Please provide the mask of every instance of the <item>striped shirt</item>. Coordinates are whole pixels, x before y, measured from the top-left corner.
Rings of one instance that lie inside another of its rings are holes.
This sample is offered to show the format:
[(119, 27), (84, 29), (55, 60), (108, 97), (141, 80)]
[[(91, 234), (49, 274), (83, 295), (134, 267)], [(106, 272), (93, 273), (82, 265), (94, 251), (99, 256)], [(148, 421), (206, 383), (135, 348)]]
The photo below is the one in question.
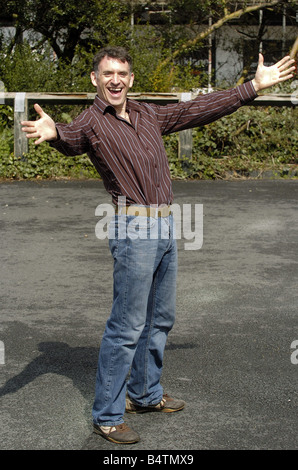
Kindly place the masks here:
[(87, 153), (91, 161), (102, 178), (106, 189), (111, 194), (113, 202), (117, 205), (119, 197), (125, 197), (126, 204), (156, 205), (171, 204), (173, 200), (172, 186), (168, 161), (163, 142), (162, 136), (179, 131), (204, 125), (216, 120), (235, 111), (241, 106), (253, 100), (257, 95), (251, 81), (230, 90), (219, 91), (204, 95), (200, 95), (191, 101), (162, 105), (143, 103), (128, 99), (127, 106), (130, 122), (117, 115), (114, 108), (109, 104), (96, 96), (93, 105), (84, 111), (70, 124), (56, 124), (58, 139), (50, 144), (66, 156), (73, 156)]

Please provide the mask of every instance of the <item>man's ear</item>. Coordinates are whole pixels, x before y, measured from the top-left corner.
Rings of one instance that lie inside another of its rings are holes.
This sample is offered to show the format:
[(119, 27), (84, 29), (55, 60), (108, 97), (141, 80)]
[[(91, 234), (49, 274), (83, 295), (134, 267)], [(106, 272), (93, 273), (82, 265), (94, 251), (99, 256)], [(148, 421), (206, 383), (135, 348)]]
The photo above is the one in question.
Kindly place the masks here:
[(94, 86), (97, 87), (97, 80), (96, 75), (94, 71), (92, 71), (90, 75), (91, 81)]
[(135, 74), (131, 73), (129, 85), (129, 87), (130, 89), (133, 85), (134, 79), (134, 75)]

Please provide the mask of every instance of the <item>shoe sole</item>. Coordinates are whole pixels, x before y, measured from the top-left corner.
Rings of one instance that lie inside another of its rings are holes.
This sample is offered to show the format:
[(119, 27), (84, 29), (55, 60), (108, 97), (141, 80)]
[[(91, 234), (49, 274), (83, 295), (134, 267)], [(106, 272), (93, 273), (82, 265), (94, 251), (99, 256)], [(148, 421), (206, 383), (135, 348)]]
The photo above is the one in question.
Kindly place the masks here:
[(98, 431), (95, 427), (94, 429), (93, 432), (101, 436), (107, 440), (113, 443), (122, 444), (131, 444), (139, 442), (140, 439), (136, 439), (129, 441), (121, 441), (114, 439), (108, 435), (107, 435), (99, 430)]
[(184, 409), (185, 405), (184, 405), (179, 408), (175, 409), (173, 409), (167, 408), (163, 409), (147, 408), (135, 410), (132, 410), (126, 409), (126, 412), (132, 414), (140, 414), (148, 412), (156, 412), (171, 413), (175, 412), (180, 411), (183, 409)]

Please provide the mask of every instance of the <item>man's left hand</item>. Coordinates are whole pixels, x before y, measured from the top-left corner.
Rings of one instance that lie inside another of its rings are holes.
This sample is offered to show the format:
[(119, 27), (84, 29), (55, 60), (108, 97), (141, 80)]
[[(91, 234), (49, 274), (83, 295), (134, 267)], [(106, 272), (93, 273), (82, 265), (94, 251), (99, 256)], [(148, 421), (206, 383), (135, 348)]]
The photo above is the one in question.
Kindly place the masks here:
[(252, 82), (256, 91), (257, 92), (263, 89), (270, 87), (279, 83), (287, 80), (293, 78), (296, 67), (292, 64), (296, 61), (288, 56), (286, 56), (275, 64), (271, 66), (264, 66), (264, 58), (262, 54), (259, 54), (259, 60), (257, 69), (256, 74)]

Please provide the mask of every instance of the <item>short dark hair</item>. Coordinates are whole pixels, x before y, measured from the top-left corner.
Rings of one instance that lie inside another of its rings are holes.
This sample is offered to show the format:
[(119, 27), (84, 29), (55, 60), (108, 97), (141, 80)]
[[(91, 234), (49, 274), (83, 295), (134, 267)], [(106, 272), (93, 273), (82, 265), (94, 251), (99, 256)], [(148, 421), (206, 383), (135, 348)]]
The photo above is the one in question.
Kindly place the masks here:
[(93, 59), (93, 70), (96, 74), (98, 72), (98, 68), (100, 63), (103, 58), (108, 57), (120, 60), (122, 62), (128, 62), (130, 69), (131, 72), (132, 70), (132, 59), (128, 52), (125, 48), (118, 46), (108, 46), (99, 50), (95, 55)]

